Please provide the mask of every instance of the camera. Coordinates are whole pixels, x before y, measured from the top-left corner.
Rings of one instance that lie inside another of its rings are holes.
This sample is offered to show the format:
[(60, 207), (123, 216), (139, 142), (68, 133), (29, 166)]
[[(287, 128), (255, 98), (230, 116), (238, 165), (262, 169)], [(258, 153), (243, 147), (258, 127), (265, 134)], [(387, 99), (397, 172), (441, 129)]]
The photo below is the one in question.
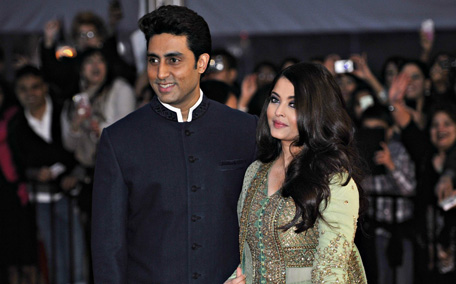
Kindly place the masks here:
[(335, 66), (334, 64), (335, 72), (338, 73), (349, 73), (354, 71), (354, 64), (352, 60), (337, 60), (339, 61), (335, 61)]

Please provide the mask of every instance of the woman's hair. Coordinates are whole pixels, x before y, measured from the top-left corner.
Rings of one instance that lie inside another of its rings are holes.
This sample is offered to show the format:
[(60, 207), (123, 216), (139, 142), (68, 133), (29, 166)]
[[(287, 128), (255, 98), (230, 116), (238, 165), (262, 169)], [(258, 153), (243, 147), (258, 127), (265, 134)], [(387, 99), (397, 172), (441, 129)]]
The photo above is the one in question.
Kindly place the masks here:
[[(300, 147), (300, 152), (294, 156), (288, 167), (284, 183), (281, 189), (283, 197), (292, 197), (296, 205), (296, 213), (293, 220), (282, 228), (286, 230), (295, 226), (298, 233), (306, 230), (312, 227), (318, 218), (322, 218), (322, 212), (319, 206), (324, 199), (327, 203), (330, 196), (330, 180), (335, 174), (347, 173), (347, 180), (343, 182), (345, 186), (352, 177), (357, 184), (360, 195), (360, 212), (364, 211), (366, 200), (360, 184), (362, 173), (360, 159), (355, 143), (353, 122), (348, 114), (339, 88), (332, 75), (321, 64), (305, 63), (298, 63), (279, 72), (273, 83), (273, 87), (281, 77), (288, 79), (294, 87), (295, 93), (295, 105), (297, 117), (297, 124), (299, 135), (290, 147)], [(257, 130), (257, 139), (259, 151), (258, 159), (263, 163), (272, 162), (279, 156), (282, 150), (281, 141), (271, 136), (266, 111), (270, 100), (267, 100), (263, 107)]]
[(432, 106), (430, 110), (430, 112), (427, 129), (429, 133), (430, 126), (431, 128), (432, 121), (437, 113), (441, 113), (442, 112), (448, 115), (449, 118), (455, 123), (456, 123), (456, 104), (455, 104), (451, 102), (448, 102), (444, 103), (437, 103)]
[(398, 69), (400, 73), (407, 65), (415, 65), (420, 71), (423, 75), (425, 79), (429, 79), (430, 78), (429, 73), (429, 69), (427, 65), (421, 61), (420, 60), (412, 59), (407, 59), (402, 62), (402, 66), (401, 64)]

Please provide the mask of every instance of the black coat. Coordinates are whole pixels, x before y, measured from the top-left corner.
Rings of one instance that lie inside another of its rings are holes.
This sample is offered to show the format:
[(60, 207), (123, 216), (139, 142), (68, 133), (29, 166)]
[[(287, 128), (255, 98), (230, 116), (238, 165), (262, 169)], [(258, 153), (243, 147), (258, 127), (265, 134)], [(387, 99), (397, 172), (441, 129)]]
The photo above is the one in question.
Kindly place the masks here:
[(256, 117), (237, 111), (205, 98), (193, 112), (192, 122), (178, 123), (175, 113), (165, 108), (155, 97), (152, 102), (104, 130), (99, 144), (94, 183), (93, 204), (92, 248), (95, 283), (223, 283), (239, 264), (238, 241), (238, 223), (236, 209), (245, 170), (255, 159), (255, 141)]

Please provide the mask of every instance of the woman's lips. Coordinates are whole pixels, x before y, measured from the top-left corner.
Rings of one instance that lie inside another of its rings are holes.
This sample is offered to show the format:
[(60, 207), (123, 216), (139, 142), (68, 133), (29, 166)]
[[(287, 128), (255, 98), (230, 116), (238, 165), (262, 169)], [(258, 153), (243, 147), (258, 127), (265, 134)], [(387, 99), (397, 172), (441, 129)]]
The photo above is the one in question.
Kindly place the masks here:
[(273, 124), (275, 128), (283, 128), (288, 126), (286, 124), (279, 121), (273, 120)]

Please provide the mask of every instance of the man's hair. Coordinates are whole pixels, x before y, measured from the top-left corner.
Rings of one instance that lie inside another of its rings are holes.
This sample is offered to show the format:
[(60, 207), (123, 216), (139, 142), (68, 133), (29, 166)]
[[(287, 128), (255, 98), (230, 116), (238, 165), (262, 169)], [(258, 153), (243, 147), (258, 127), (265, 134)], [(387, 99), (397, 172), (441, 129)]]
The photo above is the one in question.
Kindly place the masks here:
[(33, 76), (38, 77), (44, 80), (44, 78), (43, 74), (40, 69), (32, 65), (25, 65), (16, 71), (15, 76), (15, 83), (17, 83), (21, 78), (32, 75)]
[(90, 11), (82, 11), (84, 12), (79, 12), (73, 19), (71, 29), (71, 34), (73, 39), (75, 40), (80, 36), (79, 33), (79, 27), (82, 25), (93, 25), (96, 29), (95, 33), (96, 32), (103, 42), (106, 39), (107, 35), (107, 30), (105, 26), (105, 24), (102, 18), (94, 13)]
[(138, 22), (139, 27), (144, 34), (148, 45), (151, 37), (158, 34), (166, 33), (178, 36), (186, 36), (188, 47), (194, 54), (196, 62), (200, 55), (204, 53), (210, 54), (211, 50), (211, 37), (208, 25), (202, 17), (193, 11), (185, 7), (180, 6), (166, 5), (168, 6), (163, 6), (143, 16)]

